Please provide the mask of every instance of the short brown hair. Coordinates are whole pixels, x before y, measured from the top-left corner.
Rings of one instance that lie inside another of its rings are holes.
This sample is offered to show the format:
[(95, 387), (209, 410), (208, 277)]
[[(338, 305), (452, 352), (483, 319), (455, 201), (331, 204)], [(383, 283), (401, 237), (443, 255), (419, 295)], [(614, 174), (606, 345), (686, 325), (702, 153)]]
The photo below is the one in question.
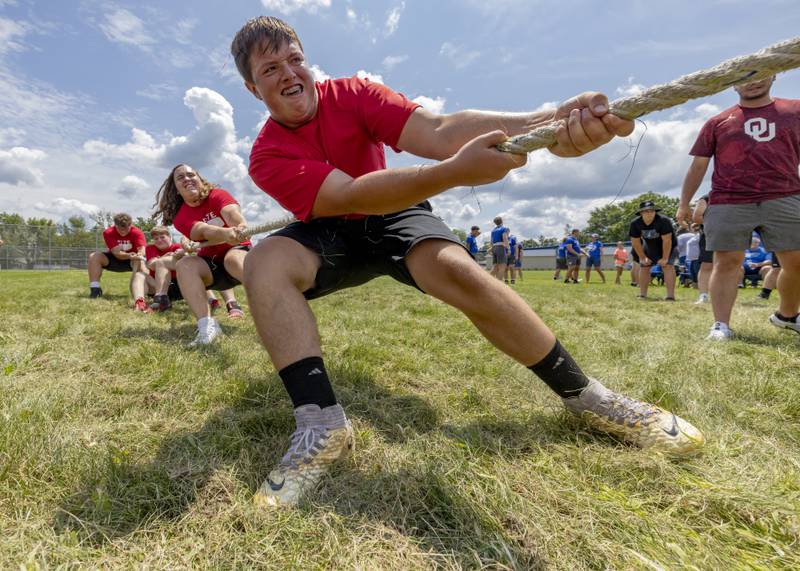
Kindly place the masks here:
[(494, 224), (498, 226), (502, 224), (502, 218), (499, 216), (498, 216), (493, 219)]
[(125, 228), (132, 225), (132, 218), (129, 214), (125, 213), (118, 213), (113, 216), (113, 221), (114, 225)]
[(288, 24), (279, 18), (267, 16), (260, 16), (245, 23), (233, 39), (230, 50), (240, 75), (249, 83), (253, 83), (253, 77), (250, 67), (250, 56), (254, 48), (258, 47), (263, 53), (269, 50), (274, 53), (286, 43), (294, 42), (303, 50), (302, 44), (294, 29)]
[(160, 235), (162, 234), (170, 236), (171, 235), (169, 230), (166, 226), (160, 225), (158, 225), (153, 227), (150, 231), (150, 234), (152, 238), (156, 235)]

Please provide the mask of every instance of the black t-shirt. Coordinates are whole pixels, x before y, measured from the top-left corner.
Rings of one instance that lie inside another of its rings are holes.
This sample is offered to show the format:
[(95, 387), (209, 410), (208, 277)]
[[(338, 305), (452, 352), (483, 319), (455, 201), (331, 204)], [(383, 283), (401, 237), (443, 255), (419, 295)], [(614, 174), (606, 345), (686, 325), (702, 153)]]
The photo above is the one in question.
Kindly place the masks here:
[(646, 225), (640, 216), (634, 219), (631, 224), (629, 234), (633, 238), (638, 238), (642, 239), (644, 250), (648, 258), (655, 260), (661, 258), (663, 254), (662, 249), (662, 236), (670, 234), (672, 238), (672, 248), (677, 246), (676, 237), (671, 220), (669, 218), (656, 213), (655, 217), (650, 225)]

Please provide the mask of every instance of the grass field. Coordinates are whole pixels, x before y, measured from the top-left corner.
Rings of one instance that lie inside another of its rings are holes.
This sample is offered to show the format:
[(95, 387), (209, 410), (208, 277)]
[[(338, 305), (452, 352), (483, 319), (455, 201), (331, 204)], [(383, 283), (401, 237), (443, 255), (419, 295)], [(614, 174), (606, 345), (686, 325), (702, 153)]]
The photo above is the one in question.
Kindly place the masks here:
[(473, 569), (800, 569), (800, 338), (765, 322), (775, 303), (756, 303), (755, 290), (742, 291), (733, 318), (739, 341), (711, 346), (702, 341), (710, 324), (710, 308), (693, 306), (694, 290), (678, 290), (678, 303), (636, 301), (634, 288), (599, 284), (567, 286), (549, 280), (549, 273), (528, 272), (517, 290), (552, 327), (585, 370), (612, 387), (668, 407), (703, 429), (709, 442), (704, 454), (686, 461), (670, 461), (586, 432), (530, 372), (491, 348), (459, 313), (387, 278), (313, 302), (334, 386), (356, 429), (356, 450), (299, 509), (263, 512), (250, 503), (254, 490), (284, 452), (293, 424), (290, 403), (247, 318), (234, 322), (220, 318), (227, 335), (220, 344), (201, 351), (185, 349), (195, 327), (183, 303), (169, 314), (145, 316), (128, 310), (125, 275), (104, 275), (105, 299), (90, 301), (84, 273), (0, 272), (0, 281), (0, 569), (72, 568)]

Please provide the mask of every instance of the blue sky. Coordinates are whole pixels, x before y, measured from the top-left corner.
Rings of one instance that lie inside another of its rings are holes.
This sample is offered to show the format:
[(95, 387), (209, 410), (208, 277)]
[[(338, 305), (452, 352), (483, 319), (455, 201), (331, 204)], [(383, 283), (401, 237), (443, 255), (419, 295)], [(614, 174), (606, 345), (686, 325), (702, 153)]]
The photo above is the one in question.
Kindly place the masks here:
[[(604, 91), (612, 99), (797, 35), (800, 30), (800, 3), (795, 0), (659, 2), (632, 1), (438, 0), (237, 0), (233, 2), (0, 0), (0, 209), (59, 220), (100, 209), (147, 215), (155, 193), (174, 163), (190, 163), (206, 177), (234, 193), (251, 223), (279, 217), (284, 212), (248, 180), (247, 163), (250, 145), (267, 110), (244, 89), (228, 54), (229, 41), (246, 19), (263, 14), (281, 16), (297, 29), (318, 78), (365, 74), (421, 102), (426, 108), (445, 113), (471, 108), (517, 111), (545, 108), (585, 90)], [(560, 235), (565, 225), (583, 225), (591, 209), (608, 203), (618, 192), (631, 166), (629, 148), (643, 130), (640, 125), (630, 141), (622, 140), (581, 159), (557, 159), (542, 151), (530, 155), (529, 164), (495, 185), (473, 189), (455, 188), (434, 200), (436, 211), (453, 227), (466, 228), (476, 223), (487, 231), (495, 214), (502, 214), (515, 234), (526, 237)], [(623, 198), (649, 190), (677, 195), (689, 161), (687, 153), (703, 121), (736, 101), (733, 90), (644, 118), (648, 127)], [(772, 94), (793, 99), (800, 95), (800, 71), (780, 75)], [(389, 165), (417, 164), (417, 158), (389, 153)]]

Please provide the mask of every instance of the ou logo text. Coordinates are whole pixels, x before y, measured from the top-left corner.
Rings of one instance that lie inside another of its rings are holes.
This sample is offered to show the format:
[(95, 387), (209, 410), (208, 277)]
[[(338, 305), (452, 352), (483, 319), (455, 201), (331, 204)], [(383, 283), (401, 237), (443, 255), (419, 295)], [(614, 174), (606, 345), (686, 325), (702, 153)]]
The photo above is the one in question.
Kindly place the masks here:
[(763, 118), (750, 118), (744, 124), (744, 132), (753, 139), (759, 142), (768, 142), (775, 138), (775, 123), (769, 122)]

